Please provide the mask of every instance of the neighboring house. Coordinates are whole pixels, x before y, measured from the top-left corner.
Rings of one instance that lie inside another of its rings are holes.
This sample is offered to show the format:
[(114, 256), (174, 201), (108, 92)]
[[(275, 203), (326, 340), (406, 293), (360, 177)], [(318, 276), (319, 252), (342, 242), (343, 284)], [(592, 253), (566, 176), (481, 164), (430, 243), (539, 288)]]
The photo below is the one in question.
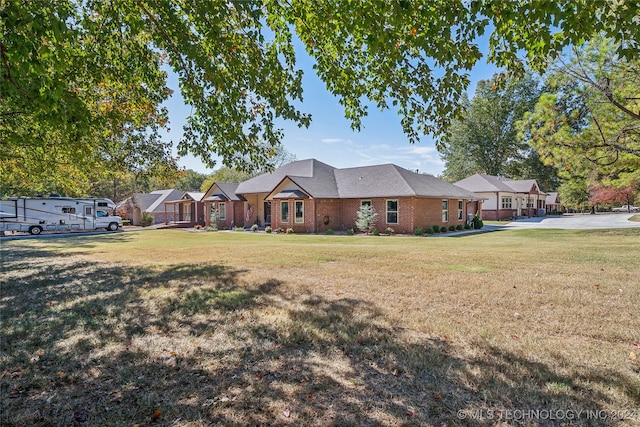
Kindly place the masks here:
[[(343, 230), (354, 227), (358, 212), (363, 205), (372, 205), (378, 214), (377, 228), (382, 231), (389, 227), (398, 233), (412, 233), (416, 227), (429, 227), (433, 225), (462, 225), (480, 209), (483, 197), (429, 175), (421, 175), (391, 164), (343, 169), (338, 169), (313, 159), (293, 162), (283, 166), (270, 173), (263, 174), (238, 184), (234, 194), (243, 200), (243, 223), (238, 225), (247, 227), (255, 224), (277, 228), (292, 228), (297, 232), (323, 232), (328, 229)], [(216, 193), (215, 184), (207, 193), (209, 198)]]
[(236, 194), (237, 183), (224, 183), (214, 182), (204, 195), (201, 200), (204, 206), (205, 225), (210, 227), (215, 220), (217, 228), (224, 229), (229, 229), (238, 226), (242, 227), (245, 224), (244, 199)]
[(166, 221), (166, 223), (172, 223), (187, 227), (197, 225), (205, 225), (205, 207), (201, 200), (205, 193), (199, 192), (184, 192), (178, 200), (169, 200), (164, 202), (165, 211), (171, 219)]
[(455, 183), (455, 185), (480, 195), (486, 198), (482, 205), (482, 217), (486, 220), (506, 220), (524, 216), (543, 216), (545, 212), (547, 194), (541, 191), (535, 180), (514, 180), (497, 176), (482, 174), (476, 174)]
[(557, 192), (551, 192), (547, 194), (546, 201), (546, 208), (547, 212), (554, 213), (563, 213), (563, 208), (561, 203)]
[(130, 220), (132, 225), (141, 225), (142, 213), (150, 213), (153, 217), (153, 224), (158, 224), (167, 223), (174, 220), (173, 212), (167, 212), (165, 208), (165, 202), (179, 199), (183, 196), (184, 192), (173, 189), (167, 189), (154, 191), (150, 193), (136, 193), (131, 196), (120, 203), (116, 209), (119, 215)]

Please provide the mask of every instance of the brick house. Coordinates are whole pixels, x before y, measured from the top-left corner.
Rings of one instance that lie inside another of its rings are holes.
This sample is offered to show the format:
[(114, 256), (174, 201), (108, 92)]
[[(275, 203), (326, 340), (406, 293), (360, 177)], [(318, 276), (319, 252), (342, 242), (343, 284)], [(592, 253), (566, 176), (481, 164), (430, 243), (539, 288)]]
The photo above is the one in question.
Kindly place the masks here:
[[(234, 192), (243, 206), (242, 226), (248, 227), (254, 224), (276, 228), (292, 228), (297, 232), (322, 233), (328, 229), (345, 230), (354, 227), (358, 212), (363, 204), (371, 205), (378, 213), (377, 229), (382, 231), (389, 227), (398, 233), (411, 233), (417, 227), (464, 225), (470, 215), (477, 213), (469, 210), (470, 205), (480, 208), (483, 197), (429, 175), (421, 175), (392, 164), (338, 169), (313, 159), (293, 162), (283, 166), (270, 173), (260, 175), (238, 184)], [(214, 185), (207, 193), (208, 197), (215, 193)], [(226, 199), (230, 200), (230, 194), (225, 194)]]
[(244, 209), (245, 201), (243, 197), (236, 194), (237, 183), (224, 183), (214, 182), (201, 199), (204, 205), (205, 226), (211, 226), (214, 220), (217, 222), (217, 227), (221, 229), (229, 229), (238, 226), (245, 226), (244, 216), (245, 217)]
[(549, 192), (546, 197), (546, 211), (552, 213), (557, 214), (563, 212), (564, 208), (559, 198), (558, 192)]
[(484, 174), (476, 174), (455, 183), (455, 185), (485, 197), (485, 200), (482, 205), (482, 218), (488, 220), (507, 220), (525, 216), (530, 217), (544, 215), (546, 203), (547, 194), (540, 190), (536, 180), (516, 180)]
[(165, 202), (179, 199), (183, 196), (184, 192), (173, 189), (166, 189), (164, 190), (158, 190), (148, 193), (136, 193), (119, 203), (116, 209), (117, 214), (125, 219), (129, 219), (132, 225), (140, 225), (143, 212), (153, 216), (153, 220), (152, 224), (164, 224), (175, 220), (173, 212), (165, 210)]
[(198, 192), (184, 192), (179, 199), (164, 201), (164, 207), (167, 217), (166, 223), (172, 223), (184, 227), (188, 227), (196, 225), (204, 225), (205, 221), (204, 206), (201, 200), (203, 197), (204, 193)]

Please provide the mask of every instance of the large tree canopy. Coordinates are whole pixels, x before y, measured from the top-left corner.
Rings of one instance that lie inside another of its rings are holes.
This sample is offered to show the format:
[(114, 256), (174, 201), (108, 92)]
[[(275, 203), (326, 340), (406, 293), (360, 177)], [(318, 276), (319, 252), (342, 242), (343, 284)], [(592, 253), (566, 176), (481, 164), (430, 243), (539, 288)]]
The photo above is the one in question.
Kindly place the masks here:
[(551, 69), (547, 81), (548, 92), (541, 97), (534, 111), (520, 123), (522, 133), (548, 164), (556, 165), (564, 178), (571, 179), (576, 177), (587, 178), (593, 183), (602, 183), (619, 188), (631, 186), (640, 186), (640, 60), (633, 58), (628, 60), (615, 55), (616, 45), (611, 39), (595, 37), (581, 48), (575, 48), (567, 58), (559, 59)]
[[(177, 149), (180, 155), (191, 152), (212, 168), (216, 154), (228, 165), (246, 169), (265, 164), (283, 136), (277, 124), (282, 118), (307, 127), (311, 118), (301, 110), (302, 74), (296, 67), (295, 38), (300, 39), (316, 62), (315, 71), (339, 99), (356, 130), (372, 101), (379, 108), (393, 108), (399, 113), (404, 131), (412, 143), (426, 133), (441, 138), (461, 110), (459, 101), (469, 82), (469, 71), (481, 57), (477, 38), (491, 27), (489, 60), (514, 72), (522, 71), (525, 64), (540, 70), (567, 45), (578, 44), (600, 31), (616, 39), (619, 55), (630, 58), (638, 53), (639, 2), (596, 2), (589, 0), (554, 2), (428, 0), (376, 2), (291, 0), (287, 1), (87, 0), (3, 0), (0, 5), (0, 150), (3, 175), (12, 177), (2, 190), (15, 191), (14, 179), (26, 186), (46, 173), (54, 173), (53, 182), (65, 182), (64, 175), (83, 178), (107, 169), (145, 167), (151, 164), (172, 164), (169, 148), (156, 132), (166, 125), (166, 112), (159, 107), (168, 96), (165, 70), (171, 69), (178, 75), (180, 93), (192, 109)], [(20, 159), (34, 167), (24, 176)]]

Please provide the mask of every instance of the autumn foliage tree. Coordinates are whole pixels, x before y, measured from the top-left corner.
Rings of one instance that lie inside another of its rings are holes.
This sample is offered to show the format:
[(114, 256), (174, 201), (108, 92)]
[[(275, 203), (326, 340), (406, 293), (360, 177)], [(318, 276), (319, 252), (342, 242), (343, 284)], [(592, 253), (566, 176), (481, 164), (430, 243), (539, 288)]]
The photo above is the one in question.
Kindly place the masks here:
[(629, 186), (622, 188), (617, 188), (600, 185), (593, 185), (589, 190), (589, 200), (592, 205), (604, 205), (610, 207), (614, 205), (625, 205), (630, 206), (634, 203), (638, 189), (634, 186)]

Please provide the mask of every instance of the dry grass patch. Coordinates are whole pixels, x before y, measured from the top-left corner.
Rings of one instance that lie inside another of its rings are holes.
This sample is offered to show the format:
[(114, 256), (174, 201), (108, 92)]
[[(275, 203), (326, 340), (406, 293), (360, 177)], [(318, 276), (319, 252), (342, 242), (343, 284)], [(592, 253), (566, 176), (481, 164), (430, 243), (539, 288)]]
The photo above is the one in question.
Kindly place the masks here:
[[(3, 336), (0, 360), (2, 400), (0, 414), (2, 425), (274, 425), (494, 425), (498, 423), (541, 426), (572, 422), (576, 425), (638, 425), (632, 411), (640, 409), (640, 354), (639, 231), (510, 231), (458, 238), (257, 235), (248, 233), (190, 233), (174, 230), (3, 243), (0, 305)], [(566, 419), (551, 421), (546, 411), (564, 415)], [(615, 419), (626, 410), (631, 419)]]

